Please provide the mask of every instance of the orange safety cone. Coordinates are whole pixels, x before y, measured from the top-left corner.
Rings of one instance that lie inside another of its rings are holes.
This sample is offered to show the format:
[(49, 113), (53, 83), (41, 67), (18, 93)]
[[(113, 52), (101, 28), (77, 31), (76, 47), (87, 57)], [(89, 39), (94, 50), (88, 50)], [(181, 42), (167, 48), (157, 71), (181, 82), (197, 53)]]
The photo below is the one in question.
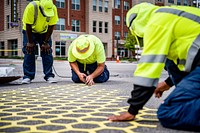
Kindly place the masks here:
[(116, 58), (116, 63), (119, 63), (120, 62), (118, 54)]

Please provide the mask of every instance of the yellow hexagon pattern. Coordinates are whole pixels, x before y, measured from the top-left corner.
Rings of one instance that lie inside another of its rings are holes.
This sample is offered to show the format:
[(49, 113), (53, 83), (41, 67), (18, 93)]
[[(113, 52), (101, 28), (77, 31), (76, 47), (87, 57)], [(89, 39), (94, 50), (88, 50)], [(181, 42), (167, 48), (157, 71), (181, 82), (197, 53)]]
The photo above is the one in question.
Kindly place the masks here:
[(110, 115), (117, 114), (127, 111), (128, 106), (120, 105), (123, 101), (127, 100), (128, 97), (123, 96), (119, 96), (119, 90), (114, 90), (110, 91), (105, 89), (95, 89), (91, 87), (81, 84), (68, 84), (66, 85), (57, 85), (44, 87), (34, 88), (22, 88), (14, 90), (2, 91), (0, 93), (0, 132), (30, 132), (34, 133), (39, 132), (49, 132), (72, 133), (107, 133), (111, 132), (116, 133), (125, 133), (138, 132), (140, 128), (156, 128), (156, 124), (154, 124), (158, 122), (156, 115), (156, 109), (150, 109), (145, 107), (143, 110), (141, 110), (137, 116), (135, 121), (119, 122), (111, 122), (105, 119)]

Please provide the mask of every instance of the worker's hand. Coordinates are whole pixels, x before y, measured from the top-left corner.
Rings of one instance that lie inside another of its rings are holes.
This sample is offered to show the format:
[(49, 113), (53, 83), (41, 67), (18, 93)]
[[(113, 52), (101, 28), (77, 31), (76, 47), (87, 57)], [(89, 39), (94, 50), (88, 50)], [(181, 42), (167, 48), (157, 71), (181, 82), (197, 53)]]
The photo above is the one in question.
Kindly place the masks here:
[(46, 44), (42, 44), (41, 47), (41, 51), (42, 51), (47, 54), (50, 54), (50, 46), (47, 42)]
[(167, 82), (161, 82), (159, 83), (158, 83), (157, 87), (154, 92), (155, 96), (155, 97), (160, 98), (162, 96), (163, 92), (170, 89), (170, 86), (165, 83)]
[(89, 85), (90, 86), (95, 84), (93, 80), (93, 77), (90, 75), (89, 74), (86, 78), (86, 80), (85, 84)]
[(28, 54), (32, 54), (34, 50), (35, 46), (35, 44), (33, 43), (27, 43), (26, 49), (27, 53)]
[(109, 116), (107, 119), (107, 120), (112, 121), (129, 121), (134, 119), (135, 117), (136, 116), (129, 113), (130, 112), (125, 112), (125, 113), (118, 115)]
[(86, 81), (86, 77), (87, 75), (83, 73), (79, 73), (78, 76), (81, 82), (82, 81), (84, 84)]

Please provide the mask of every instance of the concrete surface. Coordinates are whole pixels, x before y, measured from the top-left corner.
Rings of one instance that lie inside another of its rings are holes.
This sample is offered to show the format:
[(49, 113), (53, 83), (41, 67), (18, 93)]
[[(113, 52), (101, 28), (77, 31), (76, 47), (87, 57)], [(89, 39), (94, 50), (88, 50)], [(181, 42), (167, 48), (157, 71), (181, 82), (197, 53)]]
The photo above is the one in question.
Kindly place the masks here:
[[(126, 61), (122, 61), (119, 63), (112, 61), (107, 61), (106, 64), (110, 72), (111, 76), (108, 82), (100, 84), (96, 84), (93, 86), (89, 86), (82, 84), (76, 84), (71, 81), (71, 70), (67, 61), (54, 61), (54, 73), (58, 73), (55, 78), (59, 83), (53, 84), (47, 83), (43, 78), (42, 67), (41, 60), (36, 61), (37, 68), (36, 78), (33, 80), (31, 84), (21, 85), (21, 79), (5, 84), (0, 84), (0, 132), (51, 132), (74, 133), (132, 133), (136, 132), (145, 133), (145, 132), (152, 133), (187, 133), (187, 131), (182, 131), (169, 129), (162, 127), (157, 119), (156, 114), (157, 108), (168, 94), (171, 92), (169, 91), (164, 93), (163, 97), (159, 99), (152, 97), (147, 103), (137, 116), (135, 121), (119, 122), (112, 122), (105, 120), (109, 115), (118, 114), (126, 111), (128, 107), (127, 100), (130, 96), (131, 91), (133, 88), (133, 73), (136, 67), (136, 62), (130, 63)], [(4, 59), (0, 59), (0, 67), (7, 66), (11, 66), (16, 68), (15, 70), (16, 76), (23, 76), (22, 67), (23, 60)], [(167, 74), (164, 70), (160, 80), (164, 80), (167, 76)]]

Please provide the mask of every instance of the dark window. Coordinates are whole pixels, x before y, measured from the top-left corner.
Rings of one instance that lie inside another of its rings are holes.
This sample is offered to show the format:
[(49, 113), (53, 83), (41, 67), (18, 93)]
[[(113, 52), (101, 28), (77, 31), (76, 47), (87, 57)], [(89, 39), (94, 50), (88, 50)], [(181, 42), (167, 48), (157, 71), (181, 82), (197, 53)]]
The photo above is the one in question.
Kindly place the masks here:
[(75, 10), (80, 10), (80, 0), (72, 0), (72, 9)]
[(102, 33), (102, 23), (104, 22), (100, 21), (99, 22), (99, 33)]
[(56, 57), (65, 57), (66, 53), (66, 44), (65, 43), (67, 42), (63, 41), (56, 41), (56, 46), (55, 47), (56, 53)]
[(105, 22), (105, 26), (104, 24), (105, 29), (105, 33), (108, 33), (108, 22)]
[(93, 32), (96, 32), (96, 23), (98, 22), (94, 21), (93, 22)]

